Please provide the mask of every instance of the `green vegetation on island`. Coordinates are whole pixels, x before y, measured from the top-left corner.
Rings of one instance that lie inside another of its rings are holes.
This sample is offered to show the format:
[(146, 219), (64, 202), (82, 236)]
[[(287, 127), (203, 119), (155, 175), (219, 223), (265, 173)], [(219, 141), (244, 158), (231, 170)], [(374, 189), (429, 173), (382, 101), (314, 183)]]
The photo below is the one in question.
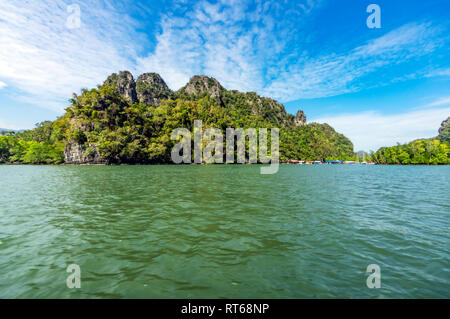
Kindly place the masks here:
[(407, 144), (381, 148), (371, 156), (372, 161), (378, 164), (401, 164), (405, 165), (412, 164), (425, 164), (429, 165), (446, 164), (450, 164), (450, 142), (442, 142), (438, 139), (430, 139), (428, 140), (418, 140)]
[(91, 90), (83, 89), (79, 96), (74, 94), (66, 113), (55, 121), (40, 123), (35, 129), (19, 133), (0, 136), (0, 163), (22, 163), (57, 164), (64, 163), (87, 164), (113, 164), (126, 163), (131, 164), (172, 163), (170, 153), (175, 141), (169, 139), (173, 130), (180, 127), (186, 128), (192, 132), (193, 120), (202, 120), (204, 129), (214, 126), (224, 132), (226, 128), (280, 128), (280, 161), (295, 159), (313, 160), (353, 156), (353, 145), (349, 139), (338, 133), (330, 125), (314, 123), (306, 124), (306, 118), (301, 110), (296, 116), (286, 113), (283, 105), (269, 98), (261, 97), (252, 92), (246, 93), (224, 89), (215, 79), (204, 76), (193, 76), (188, 84), (176, 92), (171, 91), (158, 74), (148, 73), (141, 75), (135, 83), (130, 72), (125, 71), (110, 76), (103, 85)]
[(376, 163), (381, 164), (400, 164), (404, 165), (415, 164), (425, 164), (429, 165), (450, 164), (450, 117), (443, 121), (438, 131), (439, 135), (434, 138), (417, 140), (406, 144), (389, 147), (383, 147), (371, 155), (371, 159)]
[[(226, 90), (216, 79), (203, 76), (193, 76), (186, 85), (176, 92), (170, 90), (157, 73), (143, 73), (135, 82), (130, 72), (124, 71), (110, 75), (103, 84), (91, 90), (83, 89), (78, 97), (75, 93), (64, 115), (52, 122), (48, 121), (38, 124), (35, 129), (16, 133), (7, 130), (0, 134), (0, 163), (49, 164), (69, 163), (74, 164), (138, 164), (171, 163), (171, 150), (177, 141), (170, 140), (171, 134), (177, 128), (186, 128), (192, 132), (194, 120), (202, 120), (204, 130), (210, 127), (218, 128), (225, 134), (226, 128), (280, 128), (280, 162), (286, 162), (293, 159), (302, 160), (357, 160), (351, 141), (327, 124), (306, 123), (306, 117), (300, 109), (295, 116), (287, 113), (283, 105), (270, 98), (262, 97), (253, 92), (245, 93), (233, 90)], [(450, 131), (449, 118), (443, 122), (436, 138), (414, 141), (408, 144), (382, 148), (366, 157), (377, 164), (450, 164)]]

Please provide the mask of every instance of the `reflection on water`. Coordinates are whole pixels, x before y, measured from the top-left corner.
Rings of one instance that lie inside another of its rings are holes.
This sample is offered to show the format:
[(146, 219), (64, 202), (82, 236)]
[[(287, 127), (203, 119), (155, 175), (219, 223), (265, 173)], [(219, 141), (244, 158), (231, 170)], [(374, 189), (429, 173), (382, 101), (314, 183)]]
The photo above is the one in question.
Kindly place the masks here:
[[(213, 166), (58, 166), (0, 166), (0, 297), (51, 298), (197, 298), (225, 297), (232, 298), (372, 297), (450, 297), (449, 241), (448, 226), (450, 203), (448, 194), (450, 167), (346, 166), (314, 166), (282, 165), (277, 175), (259, 175), (259, 165), (218, 165)], [(373, 263), (381, 266), (381, 289), (368, 289), (366, 285), (366, 266)], [(66, 285), (66, 267), (73, 263), (81, 266), (81, 289), (68, 289)]]

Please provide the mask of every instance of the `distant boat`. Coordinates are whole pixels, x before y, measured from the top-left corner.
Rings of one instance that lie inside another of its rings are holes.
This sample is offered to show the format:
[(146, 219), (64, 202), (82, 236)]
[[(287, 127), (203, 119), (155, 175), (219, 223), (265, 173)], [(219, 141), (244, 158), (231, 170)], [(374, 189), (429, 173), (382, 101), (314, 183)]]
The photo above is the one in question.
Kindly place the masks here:
[(326, 160), (325, 164), (342, 164), (342, 161), (336, 160), (337, 161), (331, 160), (327, 161)]

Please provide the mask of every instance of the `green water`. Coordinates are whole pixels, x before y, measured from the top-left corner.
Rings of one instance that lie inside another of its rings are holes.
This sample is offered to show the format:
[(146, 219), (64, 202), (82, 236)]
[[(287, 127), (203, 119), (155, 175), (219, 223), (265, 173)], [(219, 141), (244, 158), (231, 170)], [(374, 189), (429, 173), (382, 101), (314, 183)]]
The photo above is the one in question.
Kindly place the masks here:
[[(257, 298), (351, 297), (374, 298), (450, 297), (449, 221), (450, 213), (450, 167), (426, 167), (325, 165), (321, 166), (282, 165), (276, 175), (259, 175), (259, 166), (244, 165), (222, 166), (118, 166), (114, 167), (38, 166), (0, 166), (0, 297), (9, 298)], [(66, 267), (73, 262), (81, 267), (81, 289), (69, 289), (66, 285)], [(368, 264), (378, 264), (381, 268), (381, 289), (369, 289), (366, 285)]]

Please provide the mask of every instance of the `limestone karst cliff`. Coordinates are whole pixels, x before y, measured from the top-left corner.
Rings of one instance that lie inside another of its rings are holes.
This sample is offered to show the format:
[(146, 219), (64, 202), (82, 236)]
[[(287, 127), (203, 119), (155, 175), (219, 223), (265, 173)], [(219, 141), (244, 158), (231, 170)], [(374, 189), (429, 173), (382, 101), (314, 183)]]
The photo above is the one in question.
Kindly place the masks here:
[(302, 110), (298, 110), (294, 120), (294, 124), (297, 126), (302, 126), (306, 124), (306, 116)]
[(447, 118), (447, 119), (442, 122), (440, 127), (438, 131), (439, 132), (438, 139), (442, 142), (450, 142), (450, 117)]
[(263, 97), (254, 92), (243, 92), (227, 89), (214, 78), (201, 75), (191, 77), (187, 84), (176, 91), (171, 90), (158, 73), (144, 73), (135, 80), (130, 71), (123, 71), (109, 75), (102, 85), (92, 89), (82, 89), (80, 94), (73, 94), (70, 106), (66, 108), (66, 113), (55, 121), (42, 123), (35, 129), (5, 139), (5, 151), (1, 155), (0, 162), (91, 164), (116, 164), (125, 163), (132, 164), (171, 163), (171, 150), (176, 142), (171, 139), (171, 133), (177, 128), (186, 128), (192, 132), (194, 120), (202, 120), (205, 127), (215, 127), (224, 132), (228, 128), (280, 128), (280, 160), (299, 159), (324, 159), (328, 157), (353, 156), (353, 146), (351, 141), (328, 125), (313, 123), (307, 124), (305, 114), (300, 110), (294, 115), (287, 113), (283, 105), (268, 97)]

